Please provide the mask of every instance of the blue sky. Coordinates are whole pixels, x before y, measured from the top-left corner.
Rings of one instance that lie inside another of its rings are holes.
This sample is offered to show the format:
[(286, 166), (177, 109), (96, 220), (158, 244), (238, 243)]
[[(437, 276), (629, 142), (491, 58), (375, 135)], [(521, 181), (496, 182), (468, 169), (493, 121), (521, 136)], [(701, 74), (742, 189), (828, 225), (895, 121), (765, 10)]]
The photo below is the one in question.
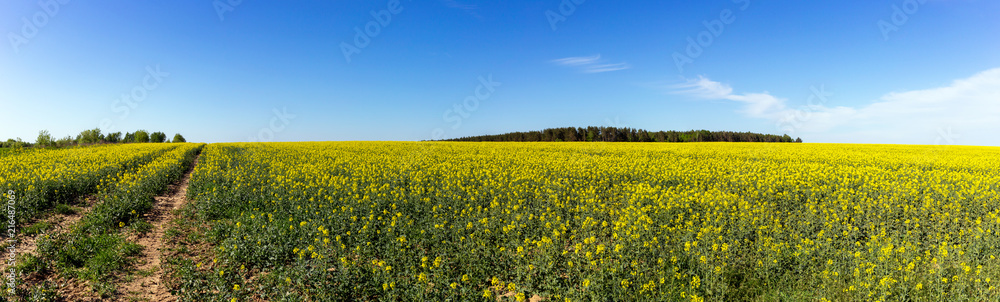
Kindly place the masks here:
[(815, 142), (1000, 145), (1000, 44), (999, 2), (982, 0), (814, 1), (509, 1), (488, 4), (462, 0), (408, 1), (129, 1), (101, 2), (45, 0), (0, 2), (0, 29), (6, 38), (0, 46), (0, 138), (19, 137), (31, 142), (43, 128), (60, 138), (94, 126), (113, 131), (149, 130), (183, 134), (191, 141), (214, 142), (247, 141), (419, 140), (571, 126), (626, 126), (654, 130), (706, 129), (787, 134)]

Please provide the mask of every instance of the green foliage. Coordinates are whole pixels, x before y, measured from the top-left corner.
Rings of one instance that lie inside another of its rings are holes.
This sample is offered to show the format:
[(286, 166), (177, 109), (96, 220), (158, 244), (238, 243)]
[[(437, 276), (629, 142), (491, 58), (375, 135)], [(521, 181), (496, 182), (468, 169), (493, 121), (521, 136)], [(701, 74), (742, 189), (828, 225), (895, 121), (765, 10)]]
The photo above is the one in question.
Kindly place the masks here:
[(133, 134), (134, 136), (134, 142), (137, 143), (146, 143), (150, 142), (150, 137), (148, 132), (144, 130), (138, 130)]
[(60, 139), (55, 142), (56, 147), (67, 147), (72, 146), (76, 144), (76, 139), (75, 139), (71, 136), (67, 136)]
[(55, 212), (59, 214), (66, 215), (71, 215), (76, 213), (76, 210), (65, 204), (57, 204), (54, 209)]
[[(50, 269), (71, 274), (91, 282), (92, 287), (105, 298), (112, 297), (116, 291), (115, 285), (110, 278), (114, 272), (120, 272), (131, 265), (133, 257), (141, 252), (142, 246), (126, 241), (122, 229), (126, 227), (137, 233), (146, 233), (152, 229), (152, 225), (141, 218), (152, 208), (154, 197), (167, 189), (168, 184), (178, 180), (192, 163), (194, 158), (204, 145), (199, 143), (165, 147), (163, 152), (139, 167), (132, 166), (123, 173), (117, 174), (116, 181), (99, 195), (102, 202), (97, 205), (79, 222), (72, 227), (71, 231), (41, 238), (38, 243), (38, 256), (44, 264), (41, 269)], [(133, 145), (137, 148), (148, 145)]]
[(0, 143), (0, 148), (12, 148), (17, 149), (31, 146), (31, 144), (23, 141), (19, 136), (16, 140), (14, 139), (9, 139), (5, 142)]
[(175, 143), (182, 143), (186, 142), (185, 138), (180, 134), (178, 132), (173, 138), (172, 142)]
[[(26, 223), (31, 221), (42, 213), (60, 204), (73, 204), (83, 197), (108, 189), (109, 185), (115, 183), (120, 175), (145, 164), (176, 146), (150, 146), (136, 145), (124, 146), (105, 145), (85, 148), (54, 149), (36, 150), (15, 155), (0, 157), (0, 165), (9, 168), (0, 171), (0, 187), (18, 192), (18, 199), (15, 204), (16, 220), (20, 223)], [(54, 179), (51, 173), (43, 173), (49, 170), (58, 170), (60, 177)]]
[(122, 140), (123, 143), (134, 143), (135, 141), (135, 134), (127, 131)]
[(684, 132), (672, 131), (666, 131), (650, 132), (642, 129), (607, 127), (593, 127), (581, 128), (568, 127), (564, 128), (551, 128), (540, 131), (518, 132), (496, 135), (486, 135), (444, 140), (449, 141), (484, 142), (488, 141), (497, 142), (572, 142), (578, 141), (599, 142), (794, 142), (787, 134), (782, 136), (747, 132), (743, 133), (724, 131), (693, 130)]
[(110, 143), (117, 143), (121, 142), (122, 138), (122, 133), (120, 132), (115, 132), (111, 133), (108, 133), (105, 137), (106, 141)]
[(47, 280), (43, 281), (41, 285), (31, 288), (27, 294), (26, 301), (39, 302), (49, 302), (62, 301), (63, 299), (58, 292), (58, 287)]
[(162, 132), (157, 131), (150, 134), (150, 142), (155, 143), (161, 143), (165, 142), (166, 138), (166, 135)]
[(36, 140), (36, 145), (40, 147), (49, 147), (54, 145), (55, 143), (50, 134), (47, 130), (43, 130), (41, 131), (40, 131), (38, 136)]
[(70, 233), (61, 233), (39, 241), (38, 246), (38, 252), (39, 258), (44, 260), (55, 269), (74, 273), (80, 278), (91, 281), (107, 280), (112, 272), (120, 271), (130, 263), (129, 257), (137, 255), (143, 250), (140, 245), (126, 241), (120, 234), (106, 234), (87, 236)]
[(92, 211), (80, 222), (80, 231), (99, 232), (120, 228), (137, 220), (141, 220), (142, 215), (152, 209), (155, 196), (165, 191), (170, 183), (180, 178), (191, 163), (203, 145), (190, 144), (181, 146), (163, 155), (131, 173), (124, 175), (116, 188), (105, 192), (101, 198), (102, 202), (94, 207)]
[(78, 136), (78, 144), (93, 144), (101, 142), (105, 139), (99, 128), (95, 128), (93, 129), (85, 130), (81, 132)]
[(50, 222), (46, 221), (40, 221), (22, 229), (22, 233), (29, 236), (40, 234), (52, 228), (54, 226)]

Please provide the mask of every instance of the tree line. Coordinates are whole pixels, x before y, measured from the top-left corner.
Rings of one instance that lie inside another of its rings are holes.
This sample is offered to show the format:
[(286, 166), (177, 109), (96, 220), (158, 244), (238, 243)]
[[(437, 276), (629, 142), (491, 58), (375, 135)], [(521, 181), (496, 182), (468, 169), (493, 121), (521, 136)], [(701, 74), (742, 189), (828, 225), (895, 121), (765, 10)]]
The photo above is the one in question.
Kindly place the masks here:
[(98, 128), (81, 131), (76, 137), (71, 135), (58, 139), (54, 139), (52, 135), (46, 130), (40, 131), (35, 143), (25, 142), (20, 138), (14, 139), (9, 139), (4, 142), (0, 142), (0, 148), (45, 147), (63, 147), (98, 144), (131, 143), (177, 143), (186, 142), (185, 138), (179, 133), (175, 134), (172, 140), (167, 140), (167, 135), (162, 132), (149, 132), (145, 130), (138, 130), (134, 132), (127, 132), (123, 134), (122, 132), (104, 133)]
[(792, 139), (789, 135), (779, 135), (744, 132), (697, 130), (685, 131), (659, 131), (653, 132), (636, 128), (598, 127), (591, 126), (586, 128), (578, 127), (551, 128), (540, 131), (516, 132), (494, 135), (473, 136), (442, 140), (443, 141), (488, 142), (574, 142), (578, 141), (595, 142), (771, 142), (802, 143), (801, 138)]

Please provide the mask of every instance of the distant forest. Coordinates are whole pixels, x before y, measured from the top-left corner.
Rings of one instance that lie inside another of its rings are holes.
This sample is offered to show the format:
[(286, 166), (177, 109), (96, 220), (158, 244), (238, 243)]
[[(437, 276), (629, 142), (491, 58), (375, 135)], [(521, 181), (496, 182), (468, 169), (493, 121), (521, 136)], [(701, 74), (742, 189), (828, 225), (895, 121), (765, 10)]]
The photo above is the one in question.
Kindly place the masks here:
[(635, 128), (597, 127), (583, 127), (550, 128), (541, 131), (515, 132), (505, 134), (476, 136), (442, 140), (443, 141), (488, 142), (571, 142), (579, 141), (595, 142), (769, 142), (802, 143), (801, 138), (793, 139), (786, 134), (781, 136), (777, 135), (746, 132), (714, 131), (702, 130), (680, 131), (661, 131), (653, 132)]

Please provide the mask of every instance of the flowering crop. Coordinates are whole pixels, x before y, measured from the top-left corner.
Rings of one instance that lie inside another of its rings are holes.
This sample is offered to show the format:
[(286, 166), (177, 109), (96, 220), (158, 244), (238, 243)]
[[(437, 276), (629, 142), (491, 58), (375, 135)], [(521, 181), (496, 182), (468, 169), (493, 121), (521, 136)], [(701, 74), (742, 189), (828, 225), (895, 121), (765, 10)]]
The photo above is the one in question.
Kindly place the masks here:
[(98, 227), (103, 230), (109, 230), (117, 226), (122, 227), (146, 213), (152, 209), (155, 196), (165, 191), (170, 183), (179, 179), (190, 166), (196, 154), (203, 148), (205, 144), (185, 143), (161, 155), (147, 164), (122, 175), (112, 188), (104, 192), (101, 197), (101, 201), (87, 217), (82, 225), (87, 228)]
[[(257, 143), (208, 145), (193, 173), (188, 194), (200, 219), (210, 224), (216, 265), (189, 270), (213, 270), (202, 275), (217, 284), (183, 291), (240, 298), (253, 291), (275, 301), (289, 293), (310, 300), (402, 300), (493, 299), (501, 295), (520, 302), (535, 295), (554, 300), (692, 300), (980, 300), (1000, 295), (994, 283), (1000, 278), (1000, 262), (996, 261), (1000, 224), (1000, 150), (995, 148), (927, 146), (721, 143), (662, 144), (540, 143), (405, 143), (341, 142), (333, 143)], [(269, 273), (255, 277), (250, 271)]]
[(114, 185), (123, 174), (149, 162), (158, 156), (178, 146), (173, 144), (128, 144), (124, 145), (106, 145), (78, 148), (70, 148), (54, 150), (33, 150), (8, 154), (0, 157), (0, 187), (3, 191), (12, 190), (19, 196), (15, 206), (18, 223), (29, 221), (43, 211), (61, 203), (69, 203), (85, 195), (97, 193)]
[(165, 191), (169, 184), (181, 178), (204, 144), (184, 143), (186, 144), (174, 144), (144, 164), (136, 166), (114, 177), (117, 181), (101, 188), (99, 196), (100, 202), (79, 221), (69, 227), (68, 231), (49, 234), (37, 240), (37, 256), (27, 255), (24, 262), (35, 263), (30, 270), (41, 272), (57, 271), (70, 274), (91, 282), (94, 288), (115, 288), (108, 283), (112, 274), (123, 271), (133, 262), (132, 258), (141, 252), (143, 247), (126, 239), (128, 234), (121, 229), (129, 226), (136, 230), (140, 228), (136, 221), (141, 221), (143, 215), (152, 209), (155, 196)]

